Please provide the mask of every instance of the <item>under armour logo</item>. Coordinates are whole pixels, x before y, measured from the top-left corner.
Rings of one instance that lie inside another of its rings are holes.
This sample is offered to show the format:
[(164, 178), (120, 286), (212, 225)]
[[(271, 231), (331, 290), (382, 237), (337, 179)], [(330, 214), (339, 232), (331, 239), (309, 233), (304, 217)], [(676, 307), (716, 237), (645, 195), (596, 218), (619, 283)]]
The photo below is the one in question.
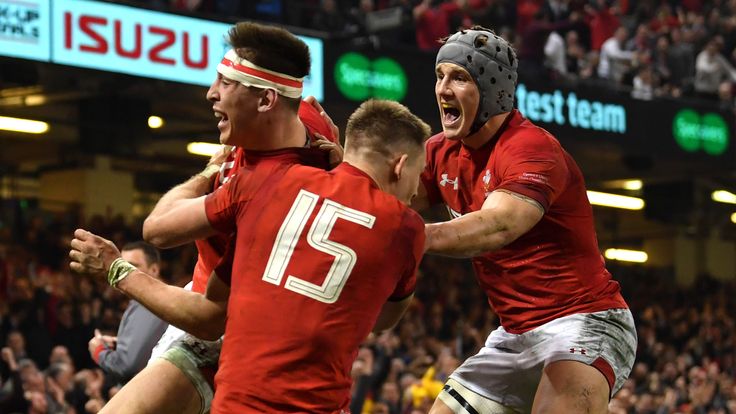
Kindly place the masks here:
[(574, 353), (578, 352), (583, 355), (586, 355), (586, 350), (582, 348), (578, 349), (574, 348), (570, 348), (570, 353), (574, 354)]
[(440, 181), (440, 185), (444, 187), (448, 184), (448, 183), (453, 185), (453, 190), (458, 190), (459, 186), (457, 177), (453, 180), (448, 178), (448, 174), (444, 173), (446, 174), (441, 174), (442, 180)]

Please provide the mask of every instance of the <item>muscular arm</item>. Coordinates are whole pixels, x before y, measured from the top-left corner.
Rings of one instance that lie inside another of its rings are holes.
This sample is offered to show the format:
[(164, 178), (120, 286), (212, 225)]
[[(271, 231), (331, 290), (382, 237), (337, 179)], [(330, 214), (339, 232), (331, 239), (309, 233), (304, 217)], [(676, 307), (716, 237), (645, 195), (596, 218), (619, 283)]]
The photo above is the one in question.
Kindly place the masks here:
[(533, 199), (514, 193), (501, 190), (497, 190), (490, 194), (479, 211), (473, 212), (447, 222), (430, 224), (426, 225), (427, 243), (427, 252), (435, 254), (457, 257), (474, 257), (484, 253), (500, 249), (512, 242), (535, 226), (541, 219), (544, 213), (542, 207)]
[(187, 181), (169, 190), (159, 201), (144, 222), (143, 229), (143, 236), (145, 240), (159, 248), (169, 248), (207, 237), (215, 233), (207, 221), (204, 205), (204, 197), (212, 188), (214, 179), (220, 166), (234, 148), (226, 146), (217, 153), (213, 155), (204, 171), (194, 176)]
[(210, 180), (201, 175), (196, 175), (187, 181), (169, 190), (159, 201), (153, 210), (143, 223), (143, 238), (150, 243), (160, 248), (170, 248), (212, 235), (216, 231), (210, 226), (205, 212), (204, 195), (210, 187)]
[(398, 322), (408, 307), (414, 295), (413, 294), (399, 302), (389, 301), (384, 304), (372, 331), (377, 333), (394, 327)]
[(140, 271), (135, 271), (129, 275), (118, 284), (117, 288), (140, 303), (163, 320), (179, 328), (200, 338), (208, 340), (214, 340), (220, 337), (224, 331), (225, 318), (229, 293), (229, 288), (215, 276), (211, 277), (205, 295), (167, 284)]

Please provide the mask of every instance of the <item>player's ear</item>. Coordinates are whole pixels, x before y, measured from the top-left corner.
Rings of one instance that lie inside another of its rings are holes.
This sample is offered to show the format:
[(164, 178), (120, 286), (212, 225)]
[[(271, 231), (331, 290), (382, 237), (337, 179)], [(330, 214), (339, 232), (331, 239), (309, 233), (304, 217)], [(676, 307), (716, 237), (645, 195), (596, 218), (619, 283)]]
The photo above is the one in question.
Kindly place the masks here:
[(266, 112), (274, 108), (278, 100), (278, 96), (277, 92), (273, 89), (263, 89), (260, 94), (258, 106), (258, 112)]
[(396, 181), (400, 180), (403, 173), (406, 167), (408, 161), (409, 155), (404, 153), (398, 157), (394, 159), (393, 168), (392, 173), (393, 171), (393, 177)]

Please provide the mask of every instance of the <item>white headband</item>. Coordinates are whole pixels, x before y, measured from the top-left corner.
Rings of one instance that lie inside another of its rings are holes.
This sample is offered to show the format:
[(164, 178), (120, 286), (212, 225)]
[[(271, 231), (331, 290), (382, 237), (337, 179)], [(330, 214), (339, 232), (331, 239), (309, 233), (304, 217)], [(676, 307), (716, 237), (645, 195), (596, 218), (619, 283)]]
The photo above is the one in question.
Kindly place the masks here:
[(279, 94), (291, 98), (299, 98), (302, 96), (303, 84), (303, 78), (298, 78), (263, 68), (237, 55), (234, 49), (230, 49), (225, 55), (221, 62), (217, 67), (217, 71), (222, 75), (228, 78), (239, 82), (246, 86), (268, 89), (273, 89)]

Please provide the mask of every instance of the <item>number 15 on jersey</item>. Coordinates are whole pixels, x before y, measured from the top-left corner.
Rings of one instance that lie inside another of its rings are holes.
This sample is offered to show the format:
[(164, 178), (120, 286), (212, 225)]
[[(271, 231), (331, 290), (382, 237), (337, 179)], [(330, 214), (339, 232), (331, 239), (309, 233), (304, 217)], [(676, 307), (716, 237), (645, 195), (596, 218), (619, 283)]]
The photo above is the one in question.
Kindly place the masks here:
[[(347, 246), (328, 239), (338, 218), (372, 229), (375, 222), (375, 216), (342, 205), (329, 199), (325, 199), (307, 234), (307, 241), (312, 248), (335, 257), (333, 262), (321, 286), (288, 274), (284, 288), (327, 304), (334, 303), (338, 298), (357, 261), (357, 256), (354, 250)], [(262, 280), (275, 285), (280, 285), (297, 243), (309, 219), (316, 207), (320, 196), (302, 189), (297, 196), (279, 230), (263, 275)]]

